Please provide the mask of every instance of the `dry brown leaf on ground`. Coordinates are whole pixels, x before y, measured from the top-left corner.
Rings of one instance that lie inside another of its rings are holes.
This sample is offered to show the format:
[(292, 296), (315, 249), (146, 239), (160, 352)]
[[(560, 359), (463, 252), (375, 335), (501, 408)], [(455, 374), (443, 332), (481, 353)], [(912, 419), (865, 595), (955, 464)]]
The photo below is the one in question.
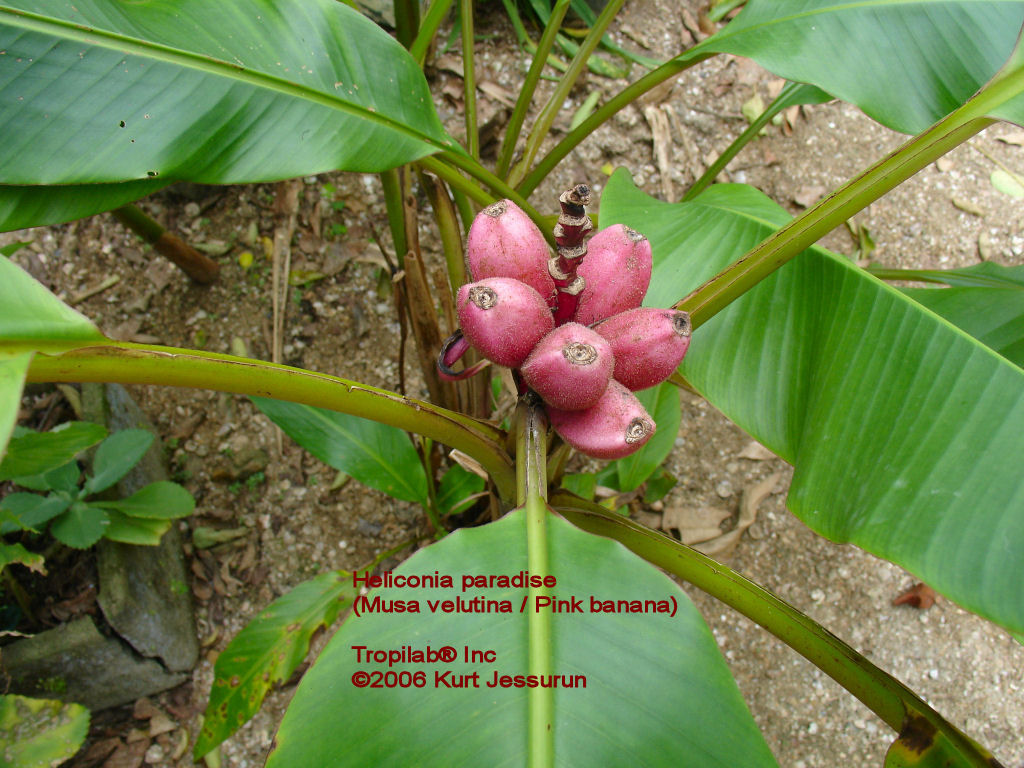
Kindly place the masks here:
[(736, 527), (732, 530), (714, 539), (702, 543), (695, 546), (697, 550), (707, 555), (729, 554), (739, 541), (744, 531), (748, 529), (756, 520), (758, 506), (766, 498), (773, 493), (774, 488), (782, 476), (782, 472), (778, 472), (751, 486), (744, 488), (740, 504), (740, 512)]
[(672, 167), (671, 152), (672, 142), (667, 114), (660, 108), (650, 105), (643, 108), (643, 113), (651, 129), (653, 140), (653, 150), (655, 162), (659, 172), (661, 197), (668, 202), (675, 202), (673, 187), (670, 174)]
[(103, 764), (103, 768), (137, 768), (142, 765), (143, 758), (149, 745), (148, 739), (144, 741), (139, 741), (129, 744), (122, 744), (116, 748), (114, 752)]
[(741, 458), (758, 461), (763, 461), (777, 458), (775, 454), (757, 441), (751, 441), (736, 455)]
[(706, 506), (704, 507), (670, 507), (665, 509), (661, 522), (661, 529), (666, 532), (678, 531), (680, 540), (685, 544), (690, 545), (711, 540), (721, 535), (721, 523), (733, 514), (727, 509), (719, 507)]
[(1024, 130), (1017, 130), (1006, 134), (995, 136), (996, 140), (1008, 144), (1019, 146), (1024, 146)]
[(514, 108), (516, 99), (515, 94), (494, 82), (485, 80), (478, 82), (477, 88), (487, 96), (507, 107)]
[(918, 582), (892, 600), (892, 605), (897, 606), (905, 604), (920, 610), (925, 610), (931, 607), (936, 601), (936, 594), (934, 590), (925, 584)]

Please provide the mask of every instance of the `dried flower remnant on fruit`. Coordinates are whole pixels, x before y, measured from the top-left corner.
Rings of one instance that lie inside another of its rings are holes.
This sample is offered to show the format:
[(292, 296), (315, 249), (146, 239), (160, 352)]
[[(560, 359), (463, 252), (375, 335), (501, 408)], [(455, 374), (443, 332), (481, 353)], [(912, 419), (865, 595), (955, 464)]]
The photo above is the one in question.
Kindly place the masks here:
[(492, 309), (497, 303), (497, 293), (492, 289), (485, 286), (474, 286), (468, 291), (469, 300), (482, 310)]
[(573, 342), (563, 347), (563, 354), (567, 361), (575, 365), (587, 365), (593, 363), (597, 358), (597, 353), (594, 347), (588, 344), (577, 342)]
[(650, 436), (652, 430), (648, 421), (641, 417), (635, 417), (627, 427), (625, 433), (625, 442), (631, 445), (643, 441)]

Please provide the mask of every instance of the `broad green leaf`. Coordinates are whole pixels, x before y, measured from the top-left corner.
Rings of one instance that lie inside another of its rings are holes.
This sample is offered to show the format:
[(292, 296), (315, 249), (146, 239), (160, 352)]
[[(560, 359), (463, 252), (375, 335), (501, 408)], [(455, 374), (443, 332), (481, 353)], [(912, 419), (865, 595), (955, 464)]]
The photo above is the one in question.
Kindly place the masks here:
[(0, 764), (17, 768), (48, 768), (62, 764), (76, 753), (84, 742), (89, 728), (90, 712), (83, 705), (55, 700), (35, 699), (11, 694), (0, 696)]
[(484, 479), (478, 475), (465, 469), (457, 463), (447, 470), (442, 478), (437, 490), (436, 502), (439, 510), (442, 514), (449, 515), (457, 514), (469, 508), (476, 500), (475, 495), (483, 492), (485, 484)]
[(643, 497), (645, 503), (650, 504), (663, 498), (673, 489), (679, 480), (667, 470), (663, 468), (661, 471), (654, 474), (647, 481), (647, 485)]
[(115, 433), (106, 438), (98, 447), (93, 462), (93, 473), (86, 481), (84, 487), (86, 494), (98, 493), (110, 487), (124, 476), (143, 456), (152, 444), (154, 435), (145, 429), (127, 429)]
[(618, 482), (617, 488), (624, 492), (632, 491), (651, 476), (666, 459), (673, 448), (681, 422), (679, 391), (676, 386), (666, 383), (636, 393), (637, 397), (654, 420), (657, 427), (655, 434), (639, 451), (627, 457), (614, 462), (617, 468)]
[(164, 534), (170, 528), (171, 522), (167, 519), (132, 517), (112, 509), (105, 510), (109, 521), (103, 535), (106, 539), (123, 543), (146, 546), (158, 546)]
[(577, 495), (589, 500), (593, 500), (597, 485), (597, 478), (595, 474), (591, 473), (576, 473), (564, 475), (562, 482), (562, 487)]
[(426, 477), (417, 453), (405, 432), (393, 427), (358, 417), (296, 403), (253, 397), (255, 405), (297, 443), (317, 458), (332, 467), (346, 472), (363, 484), (400, 499), (425, 503), (427, 499)]
[(5, 513), (9, 513), (10, 517), (4, 515), (3, 521), (0, 525), (0, 534), (24, 529), (40, 531), (42, 525), (63, 512), (68, 508), (70, 501), (57, 495), (43, 496), (32, 493), (15, 492), (9, 494), (0, 500), (0, 509)]
[(113, 184), (93, 184), (54, 186), (22, 186), (0, 185), (0, 231), (10, 231), (39, 226), (59, 224), (123, 206), (171, 184), (171, 180), (147, 180)]
[(1020, 84), (1024, 76), (1024, 37), (1020, 37), (1015, 49), (1003, 68), (988, 86), (988, 88), (1006, 88), (1007, 98), (990, 110), (989, 116), (999, 119), (1013, 122), (1019, 125), (1024, 125), (1024, 87)]
[(78, 483), (81, 473), (77, 460), (72, 460), (59, 467), (48, 471), (44, 473), (30, 476), (20, 476), (12, 479), (11, 482), (22, 487), (38, 491), (62, 491), (71, 495), (79, 495)]
[(189, 492), (179, 484), (169, 481), (157, 481), (145, 486), (127, 498), (115, 500), (94, 500), (89, 503), (94, 506), (115, 510), (132, 517), (152, 519), (170, 519), (183, 517), (191, 514), (195, 507), (195, 501)]
[(950, 288), (900, 288), (904, 293), (945, 318), (1019, 366), (1024, 367), (1024, 266), (1006, 267), (990, 262), (984, 262), (967, 268), (952, 270), (884, 270), (878, 275), (886, 279), (921, 280), (946, 283)]
[(57, 539), (68, 546), (80, 549), (90, 547), (102, 537), (109, 522), (109, 517), (105, 511), (94, 505), (78, 501), (72, 504), (68, 510), (54, 520), (50, 527), (50, 533)]
[(1024, 19), (1024, 3), (1011, 0), (808, 0), (754, 0), (722, 30), (702, 43), (699, 48), (750, 57), (780, 77), (813, 84), (861, 108), (867, 114), (892, 129), (912, 134), (919, 133), (968, 99), (1000, 69), (1013, 50)]
[(24, 565), (34, 571), (41, 573), (45, 573), (44, 562), (44, 558), (42, 554), (31, 552), (18, 543), (8, 544), (0, 539), (0, 572), (5, 567), (13, 563), (18, 563)]
[[(814, 530), (835, 541), (850, 542), (897, 563), (962, 605), (1015, 631), (1024, 628), (1024, 595), (1018, 585), (1024, 567), (1024, 475), (1021, 471), (1020, 437), (1024, 432), (1024, 371), (894, 289), (824, 249), (811, 247), (697, 330), (682, 370), (695, 387), (732, 420), (796, 468), (788, 502), (790, 509)], [(602, 199), (602, 226), (621, 222), (643, 231), (653, 244), (655, 264), (648, 303), (665, 307), (700, 285), (788, 220), (789, 215), (754, 188), (719, 184), (689, 203), (672, 205), (654, 200), (636, 189), (624, 172), (611, 178)]]
[(186, 179), (203, 183), (239, 183), (274, 180), (338, 169), (373, 172), (391, 168), (449, 146), (422, 72), (404, 49), (373, 22), (335, 0), (251, 0), (213, 3), (202, 0), (149, 0), (114, 4), (103, 0), (8, 0), (0, 8), (0, 49), (5, 51), (5, 77), (0, 83), (0, 135), (7, 137), (0, 149), (0, 179), (11, 185), (62, 184)]
[(59, 349), (70, 344), (85, 342), (101, 342), (106, 339), (87, 318), (65, 304), (23, 270), (8, 259), (0, 257), (0, 307), (4, 308), (0, 316), (0, 355), (7, 351), (21, 352), (26, 349)]
[[(24, 352), (6, 356), (0, 347), (0, 463), (5, 458), (7, 446), (16, 423), (20, 405), (21, 395), (32, 353)], [(0, 317), (0, 326), (3, 321)]]
[(341, 611), (350, 605), (356, 594), (351, 573), (334, 571), (313, 578), (275, 600), (244, 628), (218, 656), (214, 669), (215, 677), (199, 734), (194, 749), (194, 757), (197, 761), (231, 735), (257, 712), (265, 696), (273, 687), (286, 681), (306, 657), (313, 634), (333, 623)]
[[(460, 530), (409, 558), (393, 574), (451, 576), (453, 588), (381, 588), (357, 599), (355, 609), (304, 677), (279, 728), (267, 766), (317, 768), (351, 766), (526, 766), (528, 688), (487, 685), (498, 677), (528, 674), (528, 614), (519, 612), (529, 592), (515, 588), (461, 588), (463, 575), (514, 575), (528, 568), (525, 517), (521, 509), (488, 526)], [(551, 672), (576, 682), (578, 688), (553, 690), (553, 764), (559, 766), (762, 766), (775, 764), (740, 695), (705, 623), (680, 588), (663, 574), (616, 543), (581, 531), (551, 514), (546, 519), (550, 573), (558, 579), (554, 593), (568, 609), (551, 616)], [(358, 662), (355, 647), (398, 650), (405, 646), (425, 653), (451, 646), (458, 658), (450, 663)], [(597, 613), (591, 600), (665, 601), (676, 607), (675, 613)], [(408, 675), (423, 672), (424, 686), (420, 687), (358, 687), (352, 682), (357, 673)], [(507, 601), (508, 612), (452, 612), (442, 602), (468, 601)], [(379, 599), (381, 605), (415, 602), (420, 613), (373, 612), (370, 607)], [(493, 661), (466, 662), (469, 651), (493, 653)], [(569, 600), (577, 600), (578, 611), (568, 612)], [(433, 613), (429, 601), (441, 601)]]
[(0, 481), (27, 476), (39, 475), (64, 466), (80, 452), (101, 441), (107, 434), (105, 427), (87, 422), (69, 422), (58, 426), (49, 432), (38, 433), (33, 432), (14, 439), (9, 442), (7, 454), (0, 466)]

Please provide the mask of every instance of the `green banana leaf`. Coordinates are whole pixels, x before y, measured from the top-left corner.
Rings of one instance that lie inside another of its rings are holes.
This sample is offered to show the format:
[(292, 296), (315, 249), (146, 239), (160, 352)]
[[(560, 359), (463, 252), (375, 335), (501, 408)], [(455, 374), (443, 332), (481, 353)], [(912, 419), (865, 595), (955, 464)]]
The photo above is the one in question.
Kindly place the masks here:
[(983, 262), (966, 268), (949, 270), (892, 270), (871, 268), (871, 272), (882, 279), (944, 283), (949, 288), (900, 288), (905, 294), (942, 316), (1019, 366), (1024, 367), (1024, 266), (1006, 267), (990, 262)]
[(20, 186), (0, 185), (0, 231), (5, 232), (32, 227), (64, 223), (128, 204), (169, 185), (171, 180), (149, 180), (110, 184), (90, 184), (55, 186)]
[[(490, 525), (458, 531), (406, 560), (393, 574), (438, 574), (452, 577), (454, 588), (378, 588), (355, 603), (360, 615), (351, 614), (303, 679), (278, 730), (267, 767), (341, 768), (345, 766), (526, 766), (529, 742), (527, 734), (528, 687), (487, 687), (496, 677), (528, 674), (529, 612), (519, 612), (528, 591), (509, 587), (460, 590), (463, 575), (515, 575), (528, 568), (525, 515), (521, 509)], [(656, 569), (612, 541), (585, 533), (551, 514), (547, 518), (548, 554), (557, 585), (550, 593), (564, 601), (577, 600), (582, 612), (561, 612), (551, 615), (550, 668), (555, 675), (586, 677), (586, 686), (553, 690), (553, 764), (560, 766), (775, 766), (705, 623), (680, 588)], [(405, 646), (421, 651), (453, 648), (458, 658), (451, 662), (380, 664), (357, 661), (356, 647), (399, 652)], [(592, 613), (591, 600), (674, 600), (676, 614)], [(509, 600), (512, 613), (431, 611), (428, 602), (458, 600)], [(365, 672), (410, 675), (423, 672), (424, 686), (386, 687), (356, 687)], [(381, 601), (416, 601), (421, 613), (372, 613), (365, 604), (379, 597)], [(465, 662), (467, 651), (493, 652), (492, 661)], [(446, 687), (456, 681), (467, 687)]]
[(394, 167), (453, 144), (440, 125), (423, 73), (400, 45), (363, 15), (334, 0), (254, 0), (216, 4), (201, 0), (148, 0), (114, 4), (101, 0), (8, 0), (0, 6), (0, 50), (5, 50), (5, 78), (0, 87), (0, 182), (10, 185), (69, 184), (185, 179), (206, 183), (239, 183), (274, 180), (342, 168), (370, 172)]
[(56, 350), (66, 345), (88, 341), (99, 341), (105, 338), (89, 320), (62, 302), (6, 257), (0, 256), (0, 324), (0, 410), (0, 460), (5, 456), (7, 445), (15, 425), (25, 378), (34, 350)]
[(106, 340), (96, 326), (84, 316), (65, 304), (23, 270), (5, 257), (0, 257), (0, 304), (3, 308), (0, 318), (0, 338), (3, 342), (3, 354), (14, 354), (24, 351), (57, 351), (72, 345), (91, 341), (100, 342)]
[(782, 78), (814, 84), (838, 98), (854, 104), (880, 123), (907, 134), (917, 134), (964, 102), (998, 71), (1013, 50), (1024, 19), (1024, 2), (1013, 0), (827, 0), (753, 0), (724, 28), (697, 47), (749, 57)]
[(301, 404), (253, 396), (253, 403), (298, 444), (329, 466), (344, 471), (363, 484), (400, 499), (426, 504), (428, 500), (426, 476), (418, 454), (407, 434), (400, 429), (359, 417)]
[[(1024, 569), (1024, 475), (1021, 471), (1021, 437), (1024, 433), (1024, 371), (909, 298), (840, 257), (816, 247), (805, 251), (696, 331), (682, 370), (689, 381), (729, 418), (796, 467), (788, 501), (790, 509), (814, 530), (835, 541), (851, 542), (903, 566), (960, 604), (1016, 632), (1024, 628), (1024, 599), (1018, 576)], [(753, 188), (737, 185), (716, 185), (691, 202), (672, 205), (655, 200), (637, 189), (623, 170), (612, 176), (602, 198), (602, 226), (622, 222), (643, 232), (653, 243), (655, 267), (647, 303), (666, 307), (734, 261), (790, 218), (781, 208)]]
[(197, 761), (232, 734), (257, 712), (266, 694), (275, 686), (285, 682), (306, 657), (314, 633), (332, 624), (342, 610), (348, 608), (355, 595), (351, 573), (333, 570), (305, 582), (275, 600), (244, 628), (218, 656), (214, 670), (215, 678), (194, 750), (194, 757)]
[(27, 372), (32, 356), (32, 352), (24, 352), (14, 355), (8, 355), (0, 350), (0, 462), (5, 458), (6, 448), (16, 423), (23, 389)]

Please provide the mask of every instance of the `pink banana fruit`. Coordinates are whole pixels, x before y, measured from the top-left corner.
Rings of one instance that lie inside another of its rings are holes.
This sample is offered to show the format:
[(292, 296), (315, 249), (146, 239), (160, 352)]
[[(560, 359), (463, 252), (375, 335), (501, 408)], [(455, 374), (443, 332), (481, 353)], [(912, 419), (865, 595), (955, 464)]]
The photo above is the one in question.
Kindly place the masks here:
[(548, 272), (549, 249), (543, 234), (522, 209), (509, 200), (501, 200), (483, 209), (475, 218), (470, 228), (467, 241), (467, 263), (472, 278), (476, 280), (498, 277), (515, 279), (532, 287), (547, 301), (553, 296), (555, 284)]
[(648, 441), (655, 431), (655, 424), (634, 394), (613, 379), (597, 403), (589, 409), (581, 411), (560, 410), (549, 406), (547, 410), (551, 425), (568, 444), (585, 454), (598, 459), (619, 459), (634, 453)]
[(490, 278), (461, 286), (457, 295), (457, 313), (463, 334), (470, 344), (489, 360), (500, 365), (518, 369), (536, 345), (554, 326), (552, 314), (545, 300), (530, 286), (512, 278)]
[(690, 344), (691, 326), (689, 315), (685, 312), (670, 309), (636, 308), (618, 314), (596, 324), (592, 329), (609, 342), (615, 361), (613, 378), (634, 392), (654, 386), (670, 377), (682, 360)]
[(592, 329), (575, 323), (568, 323), (554, 329), (541, 340), (526, 359), (521, 370), (525, 382), (548, 404), (556, 408), (569, 411), (585, 410), (596, 404), (609, 384), (615, 363), (609, 343)]
[(586, 255), (577, 269), (577, 275), (584, 279), (585, 285), (580, 296), (574, 320), (584, 325), (589, 325), (627, 310), (639, 307), (648, 289), (652, 272), (652, 253), (650, 243), (643, 235), (618, 223), (600, 231), (589, 240)]

